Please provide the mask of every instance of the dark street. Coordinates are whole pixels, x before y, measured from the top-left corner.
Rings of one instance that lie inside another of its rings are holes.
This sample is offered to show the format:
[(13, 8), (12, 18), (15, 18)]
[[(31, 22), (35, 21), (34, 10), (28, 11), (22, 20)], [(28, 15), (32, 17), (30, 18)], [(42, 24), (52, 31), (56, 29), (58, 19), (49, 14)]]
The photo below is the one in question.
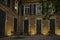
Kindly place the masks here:
[(38, 35), (34, 36), (23, 36), (15, 37), (17, 36), (8, 37), (0, 38), (0, 40), (60, 40), (59, 38), (60, 38), (59, 36), (47, 36)]

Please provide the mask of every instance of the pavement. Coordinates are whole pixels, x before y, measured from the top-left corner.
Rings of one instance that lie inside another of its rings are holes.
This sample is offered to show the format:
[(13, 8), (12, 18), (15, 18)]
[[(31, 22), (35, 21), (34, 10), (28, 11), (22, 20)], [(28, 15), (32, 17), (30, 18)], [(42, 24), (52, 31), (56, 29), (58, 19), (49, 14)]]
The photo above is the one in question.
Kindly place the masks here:
[(34, 36), (16, 36), (4, 37), (0, 38), (0, 40), (60, 40), (60, 36), (46, 36), (40, 35), (36, 35)]

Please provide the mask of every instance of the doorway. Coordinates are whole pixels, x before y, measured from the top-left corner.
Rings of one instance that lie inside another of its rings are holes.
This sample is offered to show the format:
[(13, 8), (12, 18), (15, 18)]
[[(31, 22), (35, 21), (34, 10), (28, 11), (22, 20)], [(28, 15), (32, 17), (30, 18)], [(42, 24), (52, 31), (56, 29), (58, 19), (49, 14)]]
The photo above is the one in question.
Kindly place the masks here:
[(14, 35), (17, 35), (17, 20), (18, 19), (14, 18)]
[(24, 20), (24, 35), (28, 35), (28, 34), (29, 22), (28, 20)]
[(5, 19), (6, 13), (0, 9), (0, 36), (4, 36), (5, 34)]
[(55, 34), (55, 19), (50, 19), (50, 34)]
[(37, 34), (41, 34), (41, 20), (37, 20)]

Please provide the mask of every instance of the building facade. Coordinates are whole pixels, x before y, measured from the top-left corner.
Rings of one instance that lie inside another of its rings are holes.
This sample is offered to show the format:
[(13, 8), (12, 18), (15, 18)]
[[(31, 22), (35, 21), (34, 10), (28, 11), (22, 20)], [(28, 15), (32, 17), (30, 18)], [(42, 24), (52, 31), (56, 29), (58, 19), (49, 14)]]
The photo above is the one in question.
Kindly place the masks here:
[[(52, 2), (50, 0), (49, 2), (45, 0), (46, 1), (34, 0), (28, 0), (30, 1), (26, 0), (1, 0), (0, 5), (0, 27), (1, 25), (0, 30), (1, 33), (0, 34), (1, 36), (6, 35), (8, 36), (13, 35), (18, 35), (16, 34), (21, 35), (43, 35), (41, 34), (46, 35), (50, 35), (51, 34), (56, 35), (60, 35), (60, 24), (59, 26), (60, 20), (60, 12), (56, 12), (56, 10)], [(3, 27), (3, 25), (4, 25), (4, 26)], [(2, 30), (2, 31), (1, 32), (1, 30)]]
[[(15, 28), (15, 26), (17, 27), (18, 14), (17, 13), (15, 13), (15, 10), (13, 10), (15, 6), (14, 5), (13, 3), (14, 1), (11, 0), (9, 1), (8, 0), (2, 0), (0, 1), (0, 36), (5, 36), (6, 35), (6, 36), (12, 35), (12, 34), (16, 34), (14, 33), (15, 32), (15, 29), (14, 28)], [(12, 1), (12, 4), (11, 1)], [(12, 5), (13, 5), (13, 6)], [(14, 6), (14, 7), (13, 6)]]
[[(22, 33), (24, 35), (37, 35), (35, 34), (39, 35), (38, 34), (48, 35), (52, 34), (56, 35), (60, 35), (59, 29), (60, 31), (59, 27), (58, 23), (60, 22), (56, 22), (60, 20), (59, 19), (58, 14), (60, 13), (56, 12), (56, 10), (52, 2), (51, 1), (49, 2), (45, 0), (46, 1), (41, 1), (40, 3), (40, 0), (28, 0), (30, 1), (26, 0), (23, 1), (21, 0), (19, 6), (19, 13), (20, 17), (19, 20), (20, 18), (19, 23), (18, 29), (19, 27), (18, 31), (19, 29), (21, 34)], [(43, 19), (46, 17), (48, 19)]]

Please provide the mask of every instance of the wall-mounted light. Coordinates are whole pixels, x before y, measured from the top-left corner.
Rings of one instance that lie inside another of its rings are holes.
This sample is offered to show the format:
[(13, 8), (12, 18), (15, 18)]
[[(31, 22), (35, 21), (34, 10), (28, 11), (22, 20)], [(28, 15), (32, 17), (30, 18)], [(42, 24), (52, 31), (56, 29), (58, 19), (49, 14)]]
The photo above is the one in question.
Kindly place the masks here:
[(15, 6), (15, 10), (18, 10), (18, 8), (19, 7)]

